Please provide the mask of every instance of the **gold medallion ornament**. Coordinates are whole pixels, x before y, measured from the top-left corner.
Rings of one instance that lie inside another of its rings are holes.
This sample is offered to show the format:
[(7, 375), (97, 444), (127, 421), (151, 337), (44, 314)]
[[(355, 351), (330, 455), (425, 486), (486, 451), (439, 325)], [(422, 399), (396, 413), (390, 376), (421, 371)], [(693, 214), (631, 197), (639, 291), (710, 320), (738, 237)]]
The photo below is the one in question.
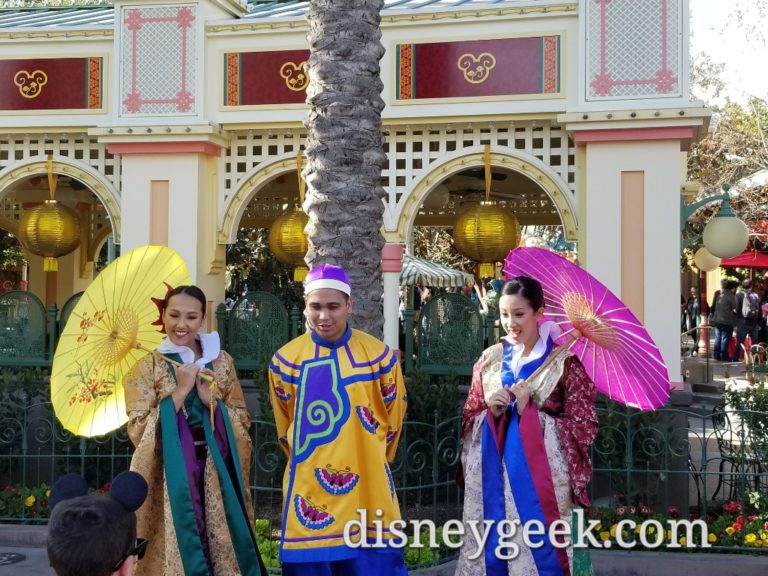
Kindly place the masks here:
[(14, 76), (14, 84), (17, 86), (22, 97), (30, 99), (34, 99), (41, 94), (43, 86), (47, 85), (48, 79), (47, 74), (41, 70), (35, 70), (31, 73), (25, 70), (19, 70)]
[(470, 53), (464, 54), (459, 57), (457, 61), (457, 66), (462, 72), (466, 81), (470, 83), (477, 84), (483, 83), (489, 78), (491, 70), (496, 67), (496, 59), (491, 53), (485, 52), (477, 56)]
[(289, 61), (283, 64), (280, 70), (280, 76), (284, 79), (286, 86), (289, 90), (299, 92), (305, 90), (308, 84), (308, 76), (305, 69), (306, 61), (303, 61), (298, 64)]
[(495, 273), (494, 263), (504, 259), (508, 252), (519, 245), (521, 237), (520, 225), (516, 217), (510, 212), (498, 206), (496, 202), (490, 200), (491, 169), (490, 164), (490, 146), (486, 145), (485, 160), (486, 200), (460, 214), (454, 226), (453, 237), (456, 248), (463, 256), (479, 262), (478, 275), (482, 278), (493, 278)]
[(78, 215), (74, 210), (61, 204), (54, 198), (56, 189), (57, 179), (52, 170), (52, 157), (48, 155), (48, 174), (50, 199), (30, 210), (24, 211), (19, 223), (18, 239), (24, 248), (33, 254), (44, 257), (44, 271), (51, 272), (58, 270), (57, 258), (70, 253), (79, 246), (80, 238), (80, 227)]
[(297, 169), (299, 196), (299, 202), (292, 211), (281, 215), (270, 226), (268, 241), (270, 249), (281, 264), (294, 269), (294, 281), (303, 281), (308, 271), (304, 258), (308, 248), (308, 242), (304, 230), (309, 219), (302, 208), (304, 197), (305, 183), (301, 175), (302, 154), (300, 150), (297, 156)]

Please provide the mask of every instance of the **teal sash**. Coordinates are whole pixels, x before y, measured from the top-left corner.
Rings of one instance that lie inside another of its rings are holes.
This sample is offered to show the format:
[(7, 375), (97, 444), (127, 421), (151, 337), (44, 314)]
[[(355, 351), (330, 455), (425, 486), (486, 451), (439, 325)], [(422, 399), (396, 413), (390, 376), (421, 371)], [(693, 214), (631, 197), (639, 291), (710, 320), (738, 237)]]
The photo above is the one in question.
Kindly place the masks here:
[(178, 545), (186, 576), (209, 576), (209, 571), (198, 529), (183, 457), (182, 447), (177, 425), (175, 408), (172, 397), (168, 396), (160, 402), (160, 411), (163, 457), (167, 488)]
[[(219, 481), (226, 519), (240, 572), (246, 576), (256, 576), (266, 573), (246, 511), (246, 494), (235, 440), (227, 408), (221, 400), (216, 400), (216, 425), (225, 429), (232, 466), (230, 470), (220, 451), (213, 432), (207, 410), (193, 388), (184, 403), (190, 426), (203, 426), (207, 443)], [(160, 410), (164, 464), (171, 508), (179, 548), (186, 576), (208, 576), (208, 566), (202, 547), (190, 491), (173, 401), (170, 396), (161, 401)], [(175, 372), (169, 363), (169, 371), (175, 379)], [(212, 370), (210, 362), (207, 367)]]
[(226, 464), (215, 441), (209, 418), (203, 418), (203, 425), (210, 452), (219, 477), (223, 503), (230, 535), (240, 569), (240, 574), (258, 576), (260, 572), (261, 559), (257, 546), (254, 533), (249, 523), (245, 508), (246, 501), (245, 492), (236, 445), (226, 406), (218, 399), (217, 406), (221, 410), (223, 423), (226, 428), (226, 433), (233, 465), (234, 483), (232, 476), (228, 473)]

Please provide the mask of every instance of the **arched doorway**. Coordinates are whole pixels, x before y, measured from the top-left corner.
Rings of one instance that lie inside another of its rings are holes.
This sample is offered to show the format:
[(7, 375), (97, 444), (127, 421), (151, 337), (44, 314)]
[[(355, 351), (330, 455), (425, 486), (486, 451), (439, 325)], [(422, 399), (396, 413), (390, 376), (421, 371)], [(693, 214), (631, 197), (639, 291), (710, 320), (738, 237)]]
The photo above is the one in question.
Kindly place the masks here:
[(228, 297), (235, 299), (246, 291), (260, 290), (276, 294), (288, 309), (301, 305), (300, 291), (292, 280), (292, 271), (284, 267), (274, 258), (268, 245), (268, 231), (277, 217), (293, 209), (299, 202), (295, 154), (286, 154), (268, 163), (261, 164), (243, 176), (237, 185), (225, 210), (218, 236), (219, 242), (227, 244)]
[[(99, 250), (109, 235), (119, 240), (120, 215), (118, 194), (109, 180), (87, 164), (64, 156), (53, 155), (52, 171), (58, 176), (55, 199), (77, 212), (80, 228), (80, 245), (73, 252), (59, 259), (59, 269), (54, 277), (43, 273), (42, 258), (25, 252), (29, 273), (29, 289), (42, 299), (61, 307), (71, 294), (81, 291), (87, 287), (94, 275), (94, 264)], [(9, 166), (0, 172), (0, 217), (16, 226), (24, 211), (50, 198), (47, 176), (48, 170), (47, 157), (42, 155), (23, 160)], [(8, 230), (16, 234), (18, 230)]]
[[(524, 152), (501, 146), (492, 146), (491, 153), (492, 178), (491, 199), (498, 201), (502, 207), (514, 213), (522, 226), (542, 225), (553, 226), (562, 225), (565, 240), (576, 241), (578, 231), (578, 212), (576, 198), (567, 185), (554, 170), (535, 157)], [(429, 169), (415, 178), (400, 204), (397, 232), (388, 234), (388, 240), (410, 243), (415, 225), (450, 226), (463, 207), (484, 197), (483, 148), (479, 146), (459, 151), (429, 165)]]

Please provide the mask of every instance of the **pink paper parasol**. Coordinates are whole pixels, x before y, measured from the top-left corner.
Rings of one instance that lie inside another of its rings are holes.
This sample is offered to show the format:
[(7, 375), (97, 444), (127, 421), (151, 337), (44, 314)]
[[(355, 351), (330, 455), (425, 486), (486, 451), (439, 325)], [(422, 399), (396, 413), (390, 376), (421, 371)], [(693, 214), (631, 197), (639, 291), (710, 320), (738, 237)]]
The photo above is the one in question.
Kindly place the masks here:
[(507, 278), (518, 276), (529, 276), (539, 281), (543, 287), (545, 299), (545, 319), (556, 322), (563, 331), (556, 343), (569, 349), (579, 358), (599, 391), (622, 404), (646, 410), (662, 407), (669, 397), (669, 378), (666, 366), (657, 347), (642, 324), (618, 297), (586, 271), (556, 253), (540, 248), (519, 247), (510, 252), (504, 264), (504, 272)]

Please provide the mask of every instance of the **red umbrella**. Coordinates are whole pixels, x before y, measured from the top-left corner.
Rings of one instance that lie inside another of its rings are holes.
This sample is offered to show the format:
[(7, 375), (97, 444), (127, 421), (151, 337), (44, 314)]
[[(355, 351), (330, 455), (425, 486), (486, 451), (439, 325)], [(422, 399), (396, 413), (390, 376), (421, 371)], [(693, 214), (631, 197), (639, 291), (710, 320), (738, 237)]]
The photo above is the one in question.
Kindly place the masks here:
[(564, 332), (557, 343), (573, 352), (581, 361), (585, 369), (599, 391), (622, 404), (642, 409), (654, 409), (663, 406), (669, 397), (669, 378), (666, 366), (657, 347), (644, 327), (624, 303), (601, 283), (580, 267), (559, 255), (546, 249), (519, 247), (510, 252), (505, 262), (504, 270), (506, 277), (529, 276), (539, 281), (543, 287), (545, 299), (545, 319), (556, 322)]
[(748, 250), (734, 257), (722, 260), (720, 264), (721, 267), (764, 268), (768, 268), (768, 252), (763, 252), (755, 250)]

